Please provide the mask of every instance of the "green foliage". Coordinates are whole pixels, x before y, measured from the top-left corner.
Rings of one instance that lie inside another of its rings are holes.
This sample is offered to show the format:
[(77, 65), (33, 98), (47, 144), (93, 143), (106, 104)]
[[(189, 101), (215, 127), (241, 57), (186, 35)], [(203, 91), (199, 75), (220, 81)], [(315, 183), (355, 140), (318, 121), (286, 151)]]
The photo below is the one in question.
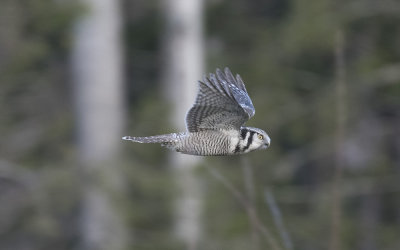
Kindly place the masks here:
[[(14, 141), (14, 143), (1, 143), (2, 152), (7, 152), (12, 159), (28, 161), (37, 163), (52, 155), (57, 155), (56, 159), (65, 154), (67, 149), (62, 147), (59, 142), (63, 140), (68, 143), (71, 133), (70, 110), (67, 93), (68, 85), (65, 76), (67, 72), (67, 53), (70, 42), (70, 29), (74, 18), (81, 12), (79, 6), (73, 1), (64, 2), (60, 1), (40, 0), (42, 1), (5, 1), (4, 6), (0, 11), (0, 15), (5, 17), (4, 27), (0, 36), (4, 41), (1, 53), (5, 54), (5, 59), (0, 61), (0, 80), (2, 88), (2, 94), (0, 112), (3, 116), (3, 125), (0, 129), (6, 133), (5, 141)], [(21, 146), (22, 142), (26, 146)]]

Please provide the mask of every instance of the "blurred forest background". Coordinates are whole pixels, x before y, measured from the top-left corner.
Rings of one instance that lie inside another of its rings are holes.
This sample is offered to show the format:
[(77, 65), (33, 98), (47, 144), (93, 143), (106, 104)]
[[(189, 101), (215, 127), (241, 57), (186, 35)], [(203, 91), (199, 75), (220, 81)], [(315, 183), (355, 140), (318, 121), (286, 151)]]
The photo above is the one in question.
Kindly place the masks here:
[[(400, 2), (395, 0), (374, 1), (290, 0), (241, 1), (237, 0), (84, 0), (80, 1), (40, 0), (0, 0), (0, 249), (20, 250), (87, 249), (288, 249), (358, 249), (365, 250), (400, 249)], [(120, 140), (123, 135), (151, 135), (174, 132), (184, 128), (184, 112), (193, 101), (196, 82), (203, 74), (226, 66), (243, 77), (257, 113), (247, 124), (267, 130), (272, 140), (270, 149), (233, 157), (182, 157), (157, 145), (139, 145)]]

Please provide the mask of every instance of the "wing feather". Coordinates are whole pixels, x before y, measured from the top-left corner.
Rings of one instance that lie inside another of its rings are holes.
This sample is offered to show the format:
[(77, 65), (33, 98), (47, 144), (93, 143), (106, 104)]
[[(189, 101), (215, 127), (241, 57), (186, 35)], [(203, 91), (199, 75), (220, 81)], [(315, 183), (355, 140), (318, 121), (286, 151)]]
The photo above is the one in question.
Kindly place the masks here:
[(216, 69), (216, 74), (211, 74), (207, 77), (204, 77), (203, 81), (199, 81), (199, 88), (195, 103), (186, 116), (186, 121), (188, 132), (195, 132), (207, 129), (238, 129), (249, 119), (254, 115), (255, 110), (250, 98), (247, 93), (246, 89), (242, 80), (238, 74), (235, 79), (229, 69), (226, 67), (223, 73), (220, 69)]

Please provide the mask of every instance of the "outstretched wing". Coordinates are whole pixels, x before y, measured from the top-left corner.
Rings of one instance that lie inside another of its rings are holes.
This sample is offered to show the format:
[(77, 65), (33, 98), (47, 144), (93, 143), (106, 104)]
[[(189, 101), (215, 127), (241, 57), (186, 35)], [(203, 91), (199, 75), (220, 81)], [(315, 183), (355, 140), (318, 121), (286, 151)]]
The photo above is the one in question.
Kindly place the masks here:
[(208, 129), (238, 129), (255, 114), (255, 110), (251, 100), (247, 93), (245, 86), (239, 75), (234, 78), (231, 72), (227, 67), (223, 72), (219, 69), (216, 70), (216, 74), (210, 74), (208, 78), (205, 76), (203, 81), (199, 81), (199, 88), (195, 103), (186, 115), (186, 124), (189, 132), (195, 132)]

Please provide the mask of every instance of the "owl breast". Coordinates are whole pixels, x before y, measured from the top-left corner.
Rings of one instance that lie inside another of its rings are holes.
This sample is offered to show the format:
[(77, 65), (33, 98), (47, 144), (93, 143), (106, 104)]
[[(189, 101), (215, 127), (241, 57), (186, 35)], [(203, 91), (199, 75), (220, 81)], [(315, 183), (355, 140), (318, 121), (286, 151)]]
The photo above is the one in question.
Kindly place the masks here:
[(194, 155), (200, 155), (204, 156), (211, 155), (227, 155), (232, 154), (231, 146), (232, 140), (230, 134), (217, 130), (206, 130), (192, 133), (188, 133), (180, 138), (179, 142), (175, 146), (175, 150), (182, 153)]

